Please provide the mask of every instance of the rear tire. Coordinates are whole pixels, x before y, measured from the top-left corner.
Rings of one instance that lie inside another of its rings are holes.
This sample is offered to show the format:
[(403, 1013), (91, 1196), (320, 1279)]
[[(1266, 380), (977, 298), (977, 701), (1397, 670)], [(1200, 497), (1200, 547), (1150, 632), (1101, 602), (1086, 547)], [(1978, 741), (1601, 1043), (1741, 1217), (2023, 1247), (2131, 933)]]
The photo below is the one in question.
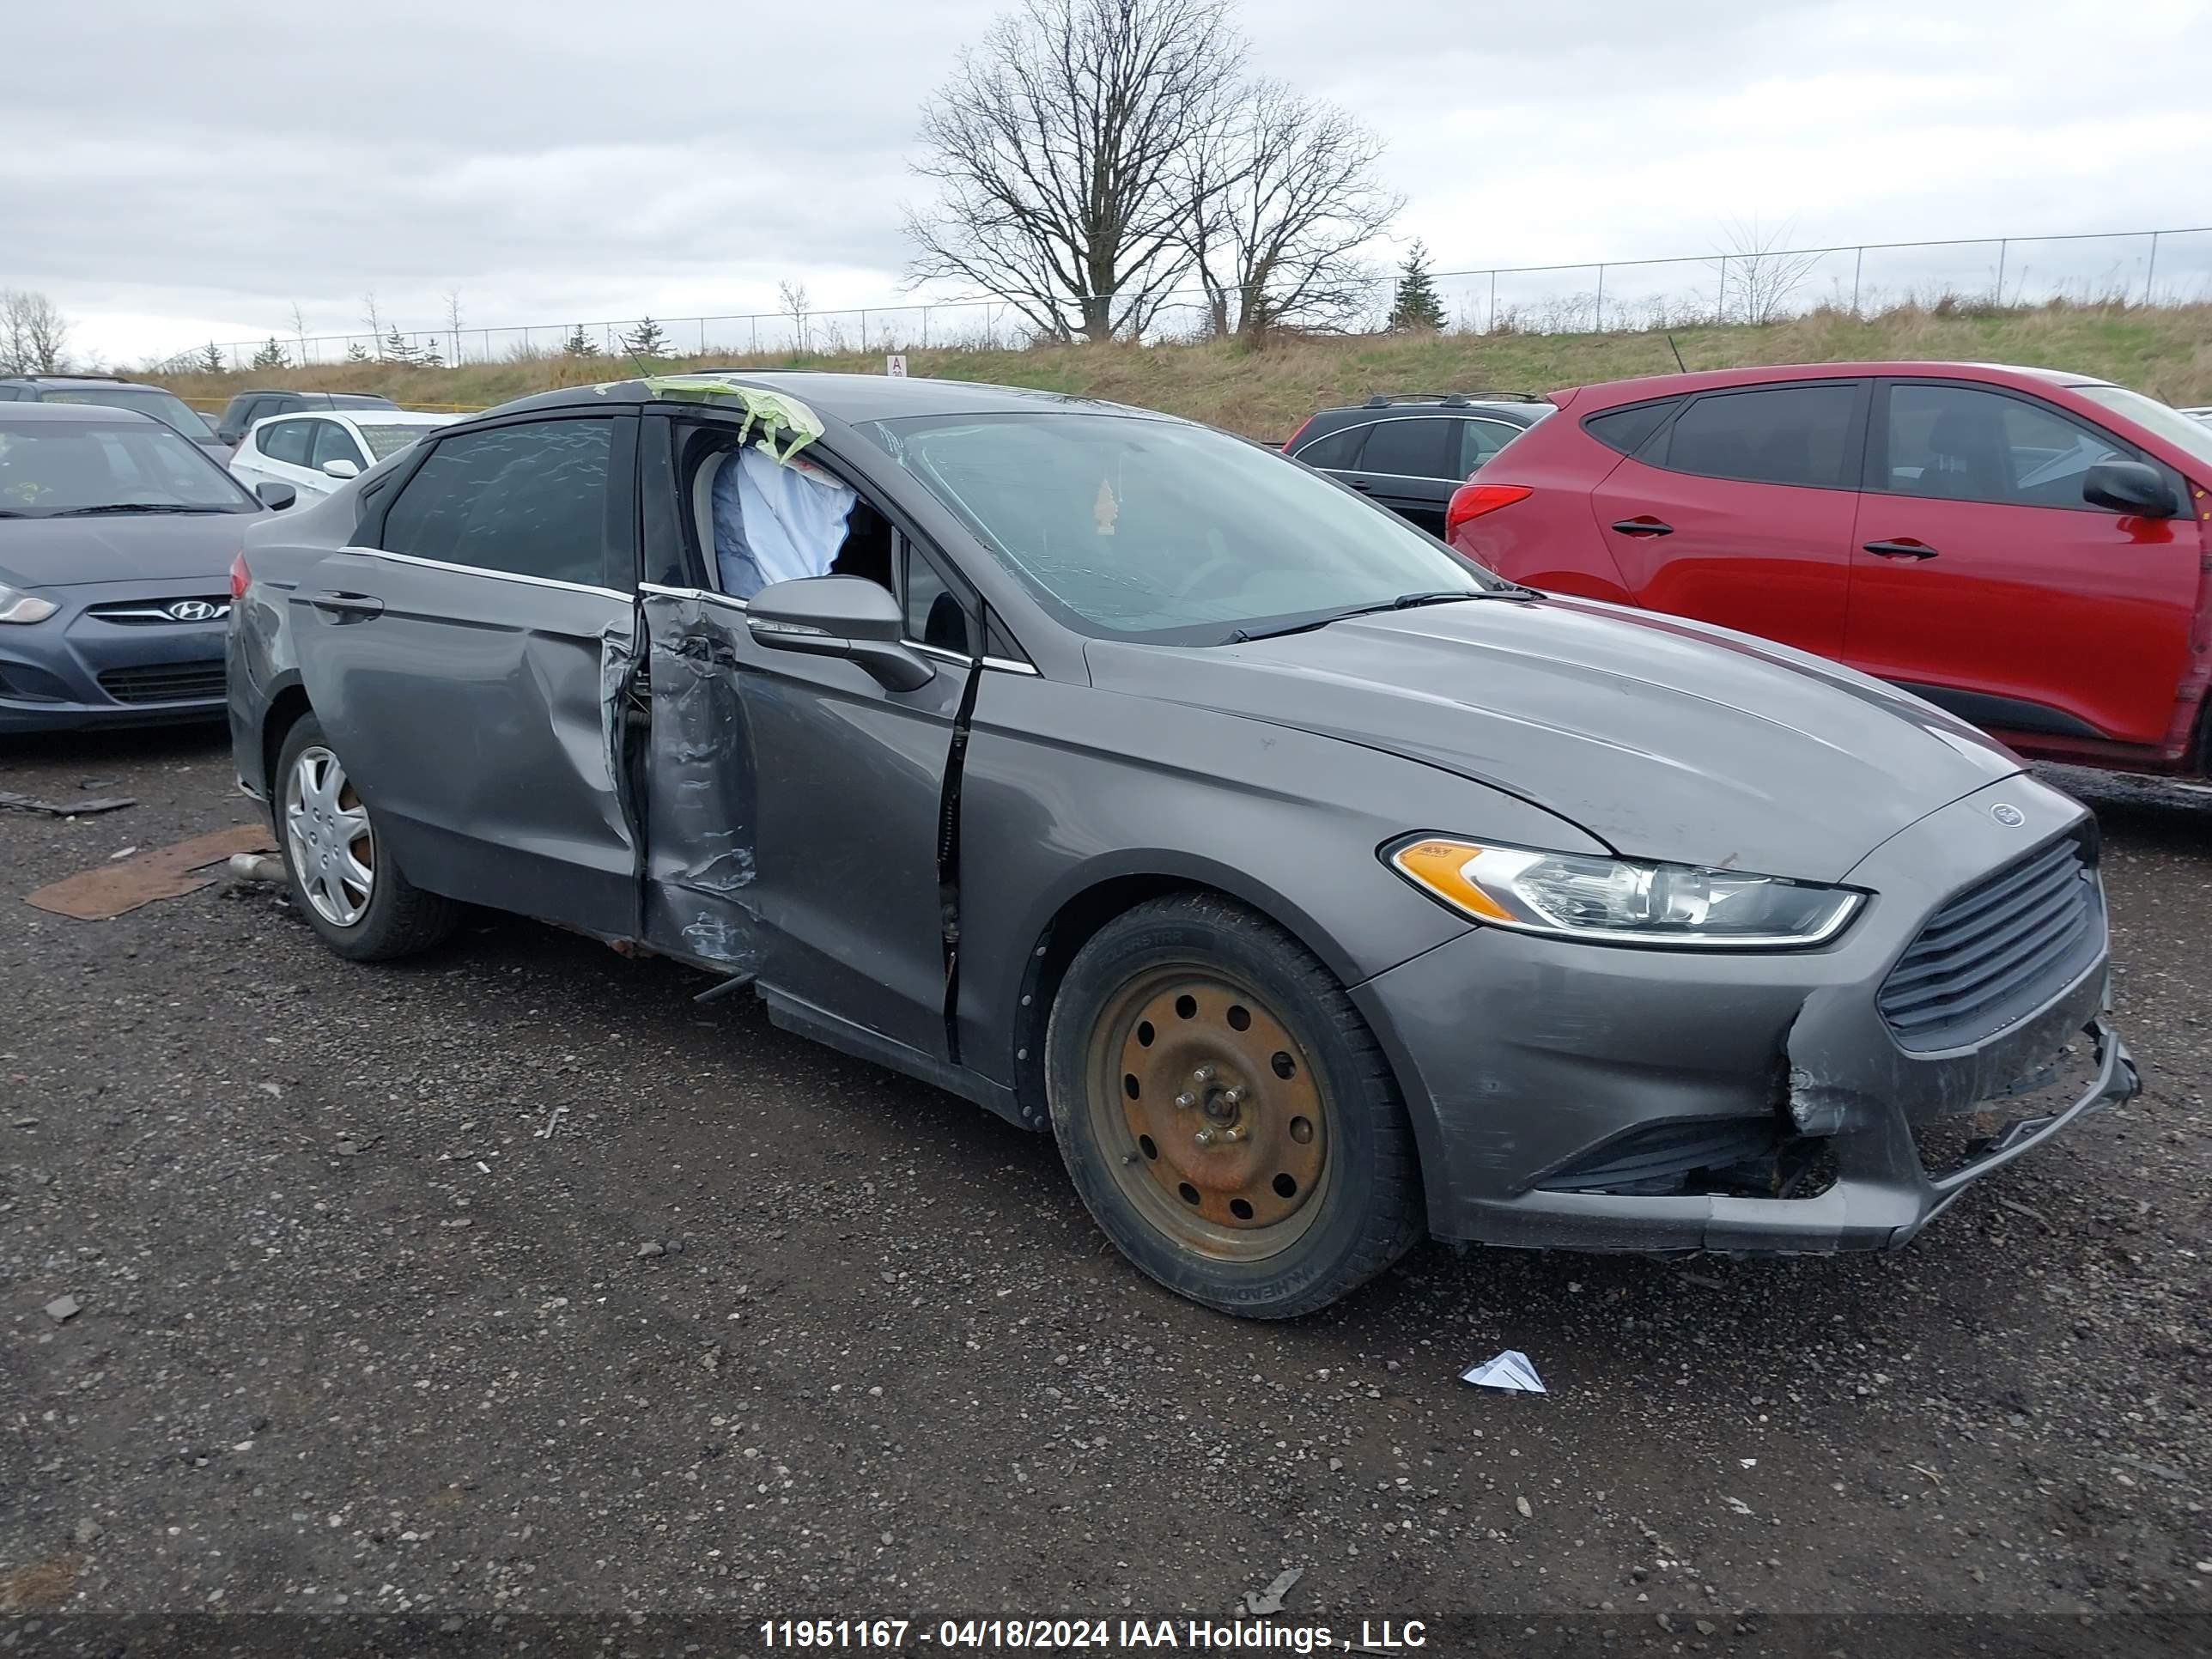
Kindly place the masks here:
[(448, 939), (460, 921), (461, 908), (456, 902), (412, 886), (376, 836), (369, 817), (316, 717), (308, 714), (292, 726), (282, 747), (272, 788), (276, 834), (292, 902), (327, 946), (340, 956), (356, 961), (387, 961), (425, 951)]
[(1224, 1312), (1255, 1318), (1289, 1318), (1328, 1306), (1398, 1261), (1425, 1231), (1416, 1149), (1393, 1074), (1376, 1040), (1335, 977), (1289, 933), (1241, 905), (1213, 894), (1188, 894), (1149, 902), (1109, 923), (1077, 953), (1055, 996), (1045, 1040), (1048, 1101), (1060, 1148), (1073, 1183), (1103, 1231), (1138, 1267), (1179, 1294)]

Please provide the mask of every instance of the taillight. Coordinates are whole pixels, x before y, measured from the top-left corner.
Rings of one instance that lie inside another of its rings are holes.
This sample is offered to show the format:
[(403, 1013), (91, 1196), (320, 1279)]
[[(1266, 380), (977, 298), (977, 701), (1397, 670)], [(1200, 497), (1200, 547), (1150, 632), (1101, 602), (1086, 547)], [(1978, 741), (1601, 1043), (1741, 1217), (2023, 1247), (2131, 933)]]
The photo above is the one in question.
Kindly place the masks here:
[(1295, 447), (1304, 432), (1312, 423), (1314, 416), (1309, 416), (1294, 432), (1278, 447), (1279, 453), (1288, 454)]
[(1534, 492), (1528, 487), (1470, 483), (1462, 485), (1449, 500), (1445, 515), (1447, 539), (1466, 523), (1528, 498)]
[(234, 556), (229, 569), (229, 592), (234, 602), (243, 599), (251, 580), (250, 573), (242, 552)]

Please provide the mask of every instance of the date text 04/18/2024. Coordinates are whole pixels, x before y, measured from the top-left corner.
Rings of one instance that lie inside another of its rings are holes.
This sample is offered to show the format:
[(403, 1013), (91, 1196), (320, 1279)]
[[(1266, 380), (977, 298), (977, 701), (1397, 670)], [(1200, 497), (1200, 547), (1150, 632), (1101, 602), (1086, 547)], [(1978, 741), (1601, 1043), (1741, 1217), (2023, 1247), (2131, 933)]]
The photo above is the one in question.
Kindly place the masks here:
[(1285, 1650), (1304, 1654), (1328, 1650), (1389, 1653), (1419, 1650), (1427, 1644), (1423, 1621), (1362, 1621), (1357, 1639), (1328, 1627), (1273, 1623), (1085, 1619), (1030, 1620), (1000, 1619), (941, 1621), (935, 1628), (905, 1619), (764, 1620), (758, 1628), (768, 1649), (901, 1649), (909, 1641), (951, 1649), (1133, 1650), (1165, 1649), (1222, 1651)]

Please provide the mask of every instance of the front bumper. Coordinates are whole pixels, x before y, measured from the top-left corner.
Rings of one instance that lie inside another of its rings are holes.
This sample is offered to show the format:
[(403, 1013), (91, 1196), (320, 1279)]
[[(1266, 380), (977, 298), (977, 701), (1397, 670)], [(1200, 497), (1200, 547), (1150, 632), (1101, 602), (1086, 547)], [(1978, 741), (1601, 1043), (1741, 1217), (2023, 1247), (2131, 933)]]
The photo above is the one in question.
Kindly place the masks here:
[[(2032, 1011), (1970, 1046), (1923, 1054), (1901, 1048), (1875, 1007), (1880, 985), (1935, 908), (2033, 848), (2079, 827), (2087, 814), (2059, 793), (2016, 776), (1939, 810), (1876, 849), (1846, 879), (1875, 895), (1841, 939), (1820, 951), (1762, 955), (1625, 950), (1479, 928), (1356, 988), (1352, 994), (1391, 1055), (1420, 1140), (1431, 1231), (1446, 1239), (1600, 1250), (1825, 1252), (1900, 1246), (1978, 1179), (2140, 1087), (2128, 1052), (2105, 1018), (2107, 978), (2101, 895), (2095, 909), (2098, 949)], [(1764, 1139), (1813, 1171), (1783, 1196), (1745, 1196), (1742, 1182), (1681, 1182), (1682, 1190), (1593, 1190), (1573, 1177), (1612, 1146), (1650, 1144), (1655, 1135), (1740, 1146)], [(2091, 1078), (2059, 1105), (2021, 1114), (1955, 1168), (1923, 1163), (1919, 1140), (1978, 1111), (2006, 1115), (2005, 1091), (2086, 1035), (2094, 1052)], [(2027, 823), (2007, 827), (1989, 811), (1996, 802), (2020, 808)]]
[(199, 583), (104, 583), (76, 589), (42, 591), (64, 605), (60, 612), (40, 623), (0, 626), (0, 733), (68, 730), (219, 719), (225, 709), (222, 678), (226, 626), (222, 613), (203, 621), (112, 620), (116, 611), (155, 610), (173, 601), (192, 598), (228, 609), (227, 575), (216, 574)]

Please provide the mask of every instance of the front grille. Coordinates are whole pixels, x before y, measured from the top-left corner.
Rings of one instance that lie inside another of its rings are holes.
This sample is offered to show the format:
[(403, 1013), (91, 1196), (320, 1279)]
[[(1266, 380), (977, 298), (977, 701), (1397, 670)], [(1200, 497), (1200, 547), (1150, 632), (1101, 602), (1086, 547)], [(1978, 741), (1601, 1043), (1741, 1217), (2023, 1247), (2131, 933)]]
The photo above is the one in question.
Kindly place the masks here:
[[(222, 623), (228, 616), (231, 602), (228, 594), (183, 595), (177, 598), (114, 602), (87, 606), (85, 614), (106, 623), (127, 625), (174, 625), (179, 623)], [(180, 617), (171, 615), (170, 607), (179, 604), (204, 607), (207, 614)]]
[(102, 690), (119, 703), (143, 704), (203, 700), (222, 696), (225, 690), (225, 666), (220, 659), (110, 670), (98, 676)]
[(1879, 1010), (1903, 1047), (1917, 1052), (1976, 1043), (2034, 1010), (2089, 965), (2102, 945), (2102, 933), (2093, 842), (2076, 834), (2049, 844), (1948, 902), (1932, 915), (1884, 982), (1878, 998)]

